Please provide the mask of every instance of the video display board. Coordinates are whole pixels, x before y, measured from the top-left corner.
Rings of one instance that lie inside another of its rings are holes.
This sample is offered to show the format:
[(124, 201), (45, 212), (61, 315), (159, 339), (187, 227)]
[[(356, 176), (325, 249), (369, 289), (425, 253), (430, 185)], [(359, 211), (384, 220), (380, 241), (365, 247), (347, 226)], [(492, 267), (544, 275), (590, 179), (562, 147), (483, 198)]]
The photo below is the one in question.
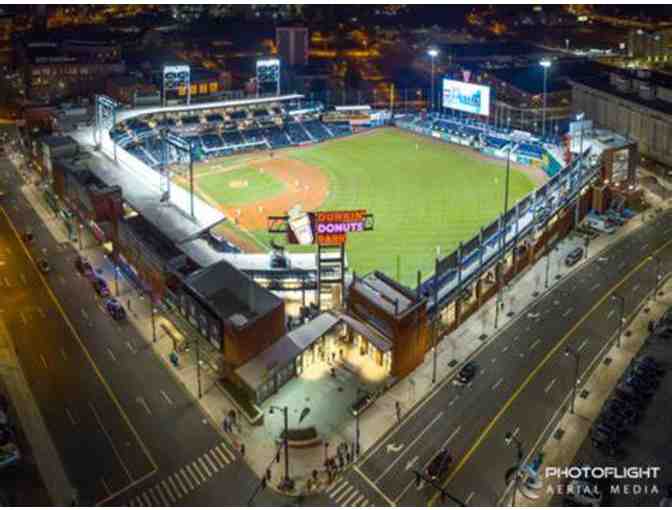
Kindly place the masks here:
[(366, 230), (366, 224), (367, 210), (313, 212), (306, 212), (297, 207), (289, 211), (288, 222), (289, 227), (288, 240), (291, 244), (309, 245), (313, 244), (324, 245), (338, 245), (345, 244), (348, 233), (359, 232)]
[(443, 107), (462, 111), (468, 113), (489, 116), (490, 112), (490, 87), (448, 79), (443, 79)]

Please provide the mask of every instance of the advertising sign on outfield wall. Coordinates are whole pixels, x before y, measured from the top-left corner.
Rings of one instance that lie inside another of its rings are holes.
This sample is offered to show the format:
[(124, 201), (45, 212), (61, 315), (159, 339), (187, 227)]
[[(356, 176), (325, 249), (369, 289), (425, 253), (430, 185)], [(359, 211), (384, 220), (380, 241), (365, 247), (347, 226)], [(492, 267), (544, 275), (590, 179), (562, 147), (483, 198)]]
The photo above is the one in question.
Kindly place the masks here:
[(447, 79), (443, 79), (443, 107), (462, 111), (468, 113), (489, 116), (490, 110), (490, 87)]
[(343, 245), (347, 239), (347, 234), (366, 230), (366, 224), (367, 210), (313, 212), (305, 212), (298, 206), (289, 211), (288, 220), (288, 242), (292, 244), (308, 245), (312, 244), (325, 245)]

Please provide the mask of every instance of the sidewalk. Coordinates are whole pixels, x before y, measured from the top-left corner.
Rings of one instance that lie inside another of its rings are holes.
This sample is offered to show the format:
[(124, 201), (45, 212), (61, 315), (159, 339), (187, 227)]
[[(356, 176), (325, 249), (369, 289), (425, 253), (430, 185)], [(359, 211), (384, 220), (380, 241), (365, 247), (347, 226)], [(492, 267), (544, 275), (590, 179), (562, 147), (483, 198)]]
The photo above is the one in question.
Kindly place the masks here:
[[(360, 418), (360, 441), (362, 455), (398, 423), (396, 407), (399, 403), (404, 418), (421, 402), (447, 383), (447, 378), (467, 360), (473, 357), (501, 330), (505, 328), (521, 313), (527, 313), (539, 296), (547, 291), (545, 287), (546, 257), (511, 282), (503, 294), (504, 310), (500, 314), (498, 331), (494, 330), (495, 302), (494, 297), (457, 330), (441, 339), (437, 349), (437, 382), (432, 384), (433, 356), (430, 350), (423, 364), (410, 376), (399, 382), (373, 404)], [(198, 391), (195, 348), (179, 354), (179, 363), (177, 369), (169, 362), (169, 355), (174, 349), (174, 339), (189, 335), (161, 314), (156, 314), (156, 341), (154, 342), (149, 303), (125, 277), (119, 276), (119, 301), (127, 308), (129, 320), (175, 377), (200, 405), (217, 430), (237, 448), (244, 443), (246, 460), (259, 476), (263, 476), (270, 464), (273, 468), (271, 486), (277, 486), (281, 478), (282, 464), (272, 463), (282, 419), (266, 414), (263, 426), (252, 426), (239, 419), (236, 431), (224, 434), (221, 424), (229, 411), (237, 408), (217, 383), (216, 375), (201, 358), (201, 388), (202, 398), (198, 399)], [(316, 469), (319, 473), (320, 484), (327, 481), (323, 476), (325, 447), (321, 445), (317, 447), (291, 450), (291, 476), (295, 480), (298, 491), (305, 491), (305, 483)], [(578, 246), (584, 246), (583, 238), (571, 236), (559, 242), (550, 255), (549, 276), (549, 290), (571, 271), (564, 264), (565, 255)], [(56, 239), (61, 242), (68, 242), (65, 224), (48, 209), (37, 188), (23, 185), (23, 191)], [(114, 296), (113, 266), (85, 228), (82, 232), (83, 254), (108, 282)], [(340, 442), (354, 443), (356, 421), (348, 415), (341, 420), (342, 425), (329, 427), (329, 436), (322, 438), (331, 444), (327, 453), (332, 456)], [(611, 236), (602, 235), (590, 243), (588, 258), (592, 259), (611, 244), (643, 224), (643, 215), (639, 215)], [(293, 402), (291, 413), (300, 413), (299, 402)], [(585, 263), (585, 259), (571, 269), (575, 270)], [(662, 206), (652, 196), (653, 206)], [(266, 412), (269, 408), (267, 402), (262, 408)], [(289, 406), (279, 395), (279, 401)]]
[[(648, 322), (653, 318), (660, 317), (672, 304), (672, 279), (668, 279), (659, 290), (656, 302), (650, 300), (639, 312), (626, 330), (632, 334), (624, 334), (622, 341), (622, 348), (618, 348), (615, 344), (598, 358), (598, 362), (607, 358), (611, 359), (610, 364), (599, 363), (591, 375), (577, 387), (577, 397), (575, 405), (575, 413), (567, 412), (563, 415), (549, 438), (539, 449), (544, 452), (544, 466), (562, 467), (571, 466), (582, 444), (590, 432), (593, 422), (600, 414), (603, 404), (609, 397), (621, 376), (632, 360), (636, 356), (650, 334), (648, 330)], [(537, 492), (538, 499), (529, 499), (521, 494), (516, 500), (518, 506), (550, 506), (552, 499), (557, 492), (554, 488), (563, 483), (562, 479), (556, 477), (544, 479), (542, 475), (543, 486)]]

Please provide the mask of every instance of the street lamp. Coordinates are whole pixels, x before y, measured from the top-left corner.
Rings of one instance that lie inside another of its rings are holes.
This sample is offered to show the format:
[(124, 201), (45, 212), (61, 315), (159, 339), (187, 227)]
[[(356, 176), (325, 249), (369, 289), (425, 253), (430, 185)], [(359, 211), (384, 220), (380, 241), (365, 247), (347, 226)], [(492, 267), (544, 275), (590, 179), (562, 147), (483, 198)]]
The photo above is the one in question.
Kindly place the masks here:
[(524, 457), (522, 443), (515, 435), (509, 432), (505, 436), (505, 445), (510, 447), (511, 443), (515, 443), (517, 450), (517, 462), (515, 468), (515, 478), (514, 491), (512, 497), (512, 507), (516, 507), (516, 493), (518, 492), (520, 479), (520, 471), (522, 462)]
[(659, 290), (659, 286), (662, 276), (660, 270), (662, 260), (657, 255), (653, 255), (649, 258), (656, 261), (656, 269), (654, 289), (653, 297), (655, 303), (657, 300), (657, 295)]
[(551, 61), (548, 59), (544, 59), (539, 63), (543, 68), (543, 98), (542, 121), (542, 136), (545, 137), (546, 125), (546, 116), (547, 94), (547, 79), (548, 71), (551, 66)]
[(565, 356), (573, 356), (575, 360), (575, 366), (574, 379), (572, 389), (572, 397), (570, 413), (575, 414), (575, 405), (577, 388), (579, 380), (580, 358), (580, 353), (577, 351), (569, 347), (567, 347), (564, 352)]
[[(293, 487), (293, 483), (290, 477), (289, 464), (289, 447), (288, 440), (289, 420), (289, 416), (288, 414), (289, 410), (288, 406), (279, 407), (277, 406), (270, 406), (269, 410), (269, 414), (273, 414), (275, 410), (283, 412), (284, 418), (283, 446), (284, 450), (285, 475), (281, 485), (282, 488), (289, 489)], [(301, 412), (298, 423), (300, 424), (310, 412), (310, 407), (305, 407)]]
[(435, 78), (435, 59), (439, 53), (438, 49), (434, 48), (430, 48), (427, 52), (431, 59), (431, 92), (432, 96), (431, 105), (431, 109), (434, 110), (435, 98), (435, 84), (434, 86)]
[[(355, 440), (353, 456), (353, 460), (359, 456), (360, 450), (360, 413), (358, 409), (355, 409), (355, 427), (356, 425), (355, 434)], [(368, 395), (368, 391), (367, 391), (359, 387), (357, 389), (357, 401), (360, 395)]]
[(503, 219), (503, 233), (500, 234), (500, 244), (499, 267), (497, 271), (497, 282), (498, 286), (497, 293), (497, 300), (495, 315), (495, 329), (498, 328), (499, 313), (503, 298), (502, 293), (502, 275), (504, 254), (505, 252), (507, 228), (507, 216), (509, 196), (510, 168), (510, 159), (512, 147), (512, 144), (509, 144), (507, 155), (507, 159), (505, 185), (504, 208), (502, 217)]
[(624, 319), (625, 313), (625, 298), (618, 294), (614, 293), (612, 296), (612, 301), (619, 301), (620, 307), (620, 316), (618, 333), (617, 342), (617, 346), (620, 350), (621, 346), (621, 342), (623, 329), (625, 318)]

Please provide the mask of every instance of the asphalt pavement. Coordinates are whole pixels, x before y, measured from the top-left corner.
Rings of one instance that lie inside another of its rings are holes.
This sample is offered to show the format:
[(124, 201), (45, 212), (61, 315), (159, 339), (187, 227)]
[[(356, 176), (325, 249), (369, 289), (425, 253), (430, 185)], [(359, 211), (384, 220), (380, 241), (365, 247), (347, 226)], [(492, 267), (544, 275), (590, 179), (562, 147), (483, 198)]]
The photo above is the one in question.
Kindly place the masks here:
[[(259, 482), (231, 445), (224, 440), (199, 407), (155, 356), (131, 324), (115, 322), (107, 313), (89, 282), (77, 273), (73, 264), (76, 254), (72, 245), (57, 243), (17, 188), (21, 183), (10, 162), (4, 158), (0, 163), (0, 177), (7, 192), (1, 205), (5, 214), (0, 214), (0, 287), (1, 316), (17, 348), (17, 353), (71, 482), (77, 489), (79, 502), (88, 505), (98, 504), (148, 506), (237, 506), (245, 504)], [(257, 495), (256, 504), (284, 504), (286, 499), (267, 491)], [(49, 260), (51, 272), (42, 275), (32, 260), (43, 256)], [(34, 233), (35, 240), (24, 247), (18, 236), (29, 230)]]
[[(516, 463), (516, 450), (504, 443), (506, 432), (514, 433), (523, 443), (524, 453), (531, 451), (571, 392), (575, 358), (564, 354), (565, 347), (570, 346), (581, 353), (580, 373), (588, 371), (607, 343), (614, 341), (620, 320), (620, 301), (610, 298), (614, 292), (624, 297), (626, 317), (649, 296), (655, 282), (656, 262), (648, 258), (656, 251), (661, 261), (661, 274), (672, 270), (670, 238), (672, 231), (672, 214), (666, 213), (609, 247), (601, 256), (583, 265), (560, 282), (525, 311), (475, 357), (480, 372), (468, 387), (457, 387), (445, 380), (427, 400), (371, 450), (345, 478), (353, 484), (368, 486), (364, 496), (402, 506), (422, 506), (429, 502), (438, 503), (436, 490), (427, 485), (419, 489), (415, 485), (414, 469), (423, 469), (441, 448), (448, 447), (454, 460), (446, 478), (446, 489), (453, 496), (469, 505), (487, 506), (498, 505), (505, 491), (505, 472)], [(527, 317), (529, 311), (541, 313), (539, 320)], [(329, 496), (331, 504), (342, 504), (337, 495)]]

